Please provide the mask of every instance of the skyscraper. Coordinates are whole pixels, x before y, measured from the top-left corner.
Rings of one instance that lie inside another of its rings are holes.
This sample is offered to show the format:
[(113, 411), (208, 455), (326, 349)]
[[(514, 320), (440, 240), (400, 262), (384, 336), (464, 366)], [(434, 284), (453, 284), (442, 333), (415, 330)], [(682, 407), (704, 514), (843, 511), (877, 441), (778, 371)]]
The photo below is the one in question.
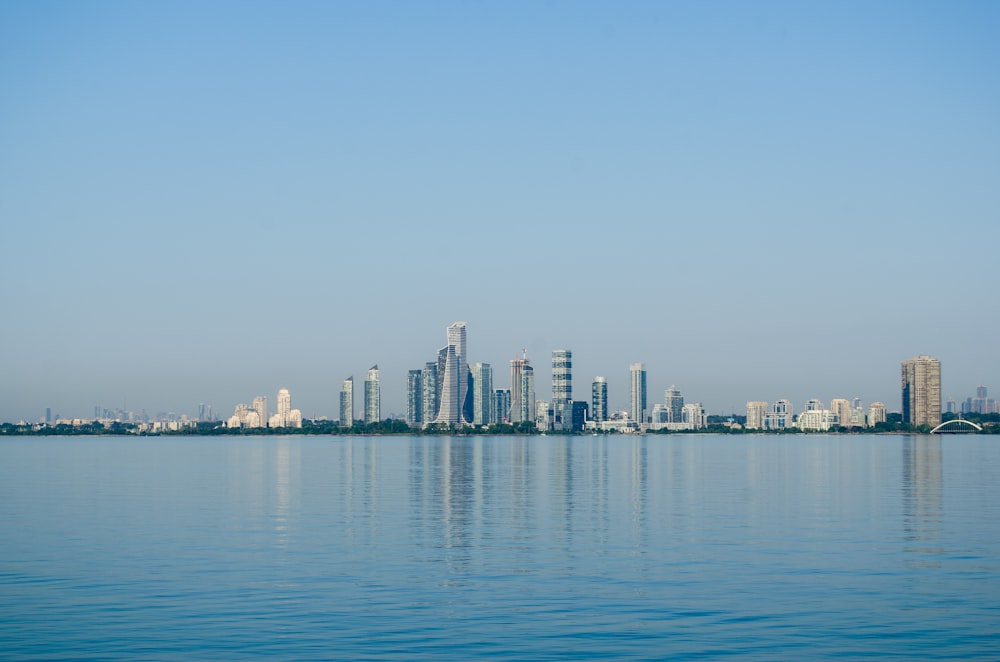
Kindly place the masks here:
[(494, 402), (493, 409), (493, 421), (496, 423), (505, 423), (509, 422), (511, 403), (511, 393), (510, 389), (495, 389), (493, 398)]
[(845, 427), (849, 427), (851, 423), (851, 403), (847, 399), (839, 398), (834, 398), (830, 404), (830, 410), (837, 415), (837, 425)]
[(510, 362), (511, 376), (511, 392), (510, 419), (511, 423), (522, 422), (533, 422), (535, 417), (535, 402), (533, 369), (530, 365), (529, 360), (525, 358), (515, 359)]
[(422, 414), (423, 406), (422, 371), (418, 369), (408, 371), (407, 380), (406, 421), (409, 426), (418, 426), (423, 420)]
[[(262, 425), (267, 425), (268, 420), (269, 420), (266, 401), (267, 401), (266, 396), (256, 396), (252, 402), (252, 407), (257, 413)], [(290, 409), (290, 401), (287, 408)], [(287, 395), (287, 390), (284, 391)]]
[(380, 394), (379, 373), (378, 364), (369, 369), (364, 384), (364, 422), (367, 424), (377, 423), (380, 419)]
[(645, 367), (644, 363), (635, 363), (630, 365), (630, 407), (629, 414), (631, 419), (637, 422), (641, 425), (646, 422), (647, 398), (647, 394), (646, 385), (647, 379)]
[(937, 426), (941, 421), (941, 368), (940, 361), (929, 356), (919, 355), (901, 363), (901, 380), (903, 421), (916, 426), (922, 425)]
[(434, 423), (458, 425), (461, 421), (460, 394), (458, 359), (455, 346), (450, 344), (443, 349), (445, 359), (442, 374), (439, 385), (440, 399), (439, 411)]
[(673, 385), (665, 391), (664, 404), (667, 412), (668, 422), (675, 423), (683, 422), (683, 418), (684, 398), (680, 391)]
[(572, 351), (561, 349), (552, 351), (552, 406), (555, 429), (570, 430), (572, 423)]
[[(277, 425), (274, 427), (286, 427), (291, 409), (291, 403), (290, 392), (286, 389), (279, 389), (277, 397)], [(269, 420), (265, 417), (262, 417), (262, 420)], [(257, 398), (254, 402), (256, 408)]]
[(597, 422), (602, 422), (608, 420), (607, 380), (602, 376), (596, 376), (593, 381), (592, 386), (592, 419)]
[(422, 377), (422, 419), (425, 426), (434, 422), (437, 416), (439, 409), (438, 378), (437, 361), (432, 361), (425, 364)]
[(353, 376), (349, 376), (343, 383), (340, 395), (340, 426), (345, 427), (352, 427), (354, 422), (353, 401)]
[(475, 363), (472, 369), (473, 397), (473, 424), (478, 425), (489, 425), (494, 422), (493, 415), (493, 384), (492, 369), (489, 363)]
[(448, 344), (438, 352), (437, 373), (437, 395), (440, 406), (433, 422), (456, 424), (471, 422), (473, 403), (469, 385), (471, 377), (467, 361), (466, 344), (466, 323), (456, 322), (446, 328)]
[(764, 429), (768, 405), (767, 401), (748, 401), (746, 404), (746, 418), (745, 429)]

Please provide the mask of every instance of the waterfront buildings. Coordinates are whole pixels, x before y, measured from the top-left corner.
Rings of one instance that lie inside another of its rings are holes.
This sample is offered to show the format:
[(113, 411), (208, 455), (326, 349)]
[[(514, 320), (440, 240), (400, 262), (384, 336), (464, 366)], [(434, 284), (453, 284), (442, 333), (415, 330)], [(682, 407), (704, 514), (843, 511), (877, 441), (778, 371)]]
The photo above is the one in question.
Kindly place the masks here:
[(630, 365), (630, 405), (629, 414), (630, 418), (641, 426), (646, 423), (647, 399), (647, 375), (644, 363), (634, 363)]
[(423, 400), (422, 371), (418, 369), (408, 371), (407, 378), (406, 407), (406, 421), (409, 426), (419, 426), (423, 420)]
[(941, 361), (926, 355), (920, 355), (901, 362), (901, 381), (903, 422), (916, 426), (925, 425), (933, 427), (941, 424)]
[(869, 428), (881, 423), (885, 423), (887, 420), (887, 413), (885, 405), (882, 402), (876, 401), (871, 403), (868, 410), (867, 424)]
[(494, 422), (493, 413), (494, 406), (493, 399), (493, 378), (491, 364), (478, 362), (472, 368), (473, 402), (473, 425), (489, 425)]
[(535, 418), (535, 399), (533, 367), (524, 355), (521, 359), (513, 359), (510, 363), (510, 381), (511, 389), (510, 412), (510, 419), (511, 423), (524, 422), (533, 422)]
[(510, 423), (511, 396), (511, 389), (495, 389), (493, 399), (493, 421), (496, 423)]
[(353, 376), (349, 376), (343, 383), (340, 395), (340, 426), (345, 427), (352, 427), (354, 420), (353, 389)]
[(260, 425), (264, 425), (269, 419), (267, 405), (267, 398), (264, 396), (256, 396), (252, 402), (252, 409), (258, 414), (258, 418), (260, 422)]
[(422, 420), (424, 424), (433, 422), (436, 418), (439, 410), (438, 379), (437, 361), (426, 362), (422, 375)]
[(438, 352), (436, 390), (438, 402), (438, 410), (433, 422), (443, 424), (459, 425), (465, 422), (471, 422), (473, 417), (473, 404), (469, 386), (471, 375), (468, 367), (466, 350), (466, 323), (456, 322), (447, 327), (447, 345)]
[(364, 384), (364, 423), (369, 424), (380, 422), (380, 385), (378, 364), (369, 369)]
[(287, 427), (302, 428), (302, 415), (300, 410), (291, 408), (291, 397), (288, 389), (279, 389), (277, 397), (277, 411), (269, 420), (269, 427), (276, 428), (285, 428)]
[(851, 426), (851, 413), (852, 409), (850, 401), (842, 398), (834, 398), (830, 404), (830, 410), (837, 418), (837, 425), (847, 427)]
[(995, 399), (988, 397), (988, 390), (986, 386), (979, 385), (976, 390), (976, 396), (967, 398), (962, 404), (961, 411), (964, 414), (993, 414), (1000, 413), (1000, 403)]
[(608, 388), (606, 379), (602, 376), (596, 376), (593, 381), (592, 386), (592, 399), (591, 420), (598, 422), (602, 422), (608, 419)]
[(680, 391), (676, 387), (675, 385), (671, 385), (665, 392), (664, 401), (664, 408), (667, 414), (667, 421), (672, 423), (681, 422), (683, 417), (684, 398)]
[(572, 430), (572, 351), (563, 349), (552, 351), (552, 428), (559, 430)]
[(748, 401), (746, 404), (746, 416), (745, 429), (751, 429), (762, 430), (766, 428), (766, 423), (768, 404), (766, 401)]

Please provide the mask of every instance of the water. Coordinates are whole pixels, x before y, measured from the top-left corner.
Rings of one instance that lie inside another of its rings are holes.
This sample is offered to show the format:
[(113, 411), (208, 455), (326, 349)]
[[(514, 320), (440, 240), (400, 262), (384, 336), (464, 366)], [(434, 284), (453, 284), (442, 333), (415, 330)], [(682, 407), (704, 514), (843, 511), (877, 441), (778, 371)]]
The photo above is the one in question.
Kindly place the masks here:
[(1000, 442), (984, 436), (677, 436), (667, 437), (479, 437), (27, 438), (0, 441), (0, 656), (5, 658), (146, 659), (423, 659), (712, 658), (731, 656), (801, 659), (896, 657), (902, 659), (999, 659), (1000, 650)]

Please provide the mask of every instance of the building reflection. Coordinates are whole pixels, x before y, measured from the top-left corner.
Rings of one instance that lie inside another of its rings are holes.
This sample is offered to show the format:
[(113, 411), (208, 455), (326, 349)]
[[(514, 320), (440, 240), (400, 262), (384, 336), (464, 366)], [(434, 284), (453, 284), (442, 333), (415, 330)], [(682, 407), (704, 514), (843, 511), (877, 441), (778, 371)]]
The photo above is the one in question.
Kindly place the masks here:
[(938, 567), (940, 563), (939, 556), (943, 553), (942, 540), (943, 494), (942, 473), (942, 451), (939, 437), (931, 435), (908, 435), (903, 438), (902, 455), (903, 530), (906, 543), (904, 550), (915, 555), (907, 558), (909, 564), (927, 567)]

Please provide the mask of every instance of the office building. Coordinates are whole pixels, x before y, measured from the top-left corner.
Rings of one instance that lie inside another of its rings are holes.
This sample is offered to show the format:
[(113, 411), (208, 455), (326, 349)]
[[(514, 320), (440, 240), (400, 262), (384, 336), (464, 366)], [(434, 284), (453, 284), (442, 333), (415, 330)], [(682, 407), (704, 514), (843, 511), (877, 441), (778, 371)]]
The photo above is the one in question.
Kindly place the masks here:
[(364, 384), (364, 422), (367, 424), (372, 424), (380, 421), (380, 385), (378, 364), (369, 369)]
[(354, 422), (353, 397), (353, 375), (344, 380), (340, 394), (340, 427), (352, 427)]
[(629, 414), (631, 419), (641, 425), (646, 422), (647, 400), (647, 377), (644, 363), (634, 363), (630, 365), (630, 407)]
[(473, 402), (473, 424), (481, 426), (488, 425), (494, 422), (493, 415), (493, 379), (491, 366), (487, 363), (476, 363), (472, 368)]
[(592, 386), (592, 405), (591, 416), (593, 421), (598, 422), (602, 422), (608, 420), (608, 390), (606, 378), (602, 376), (596, 376), (593, 381)]
[(940, 361), (929, 356), (921, 355), (909, 359), (901, 363), (901, 381), (903, 421), (915, 426), (927, 425), (933, 427), (941, 423), (941, 368)]
[(411, 426), (419, 426), (423, 420), (423, 402), (422, 371), (418, 369), (408, 371), (407, 378), (406, 419), (407, 424)]

